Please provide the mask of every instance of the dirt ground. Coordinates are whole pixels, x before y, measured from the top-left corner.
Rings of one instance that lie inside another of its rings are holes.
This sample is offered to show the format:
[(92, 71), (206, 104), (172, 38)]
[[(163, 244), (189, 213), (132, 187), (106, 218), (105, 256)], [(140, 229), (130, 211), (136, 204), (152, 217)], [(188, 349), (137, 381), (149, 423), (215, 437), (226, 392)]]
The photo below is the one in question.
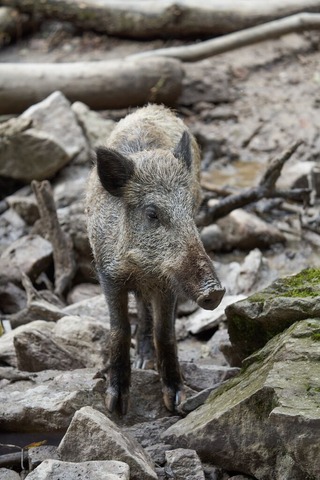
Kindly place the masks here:
[[(319, 34), (308, 32), (304, 34), (290, 34), (275, 40), (240, 49), (199, 62), (185, 64), (186, 73), (183, 92), (175, 107), (195, 134), (202, 148), (203, 158), (203, 168), (202, 181), (205, 186), (238, 190), (256, 184), (270, 159), (279, 154), (294, 140), (301, 138), (304, 143), (289, 162), (288, 167), (298, 161), (319, 163), (320, 132), (320, 69)], [(181, 41), (173, 40), (135, 41), (98, 35), (88, 32), (81, 34), (70, 25), (47, 21), (38, 32), (0, 50), (0, 62), (64, 62), (118, 59), (139, 51), (181, 44)], [(299, 231), (295, 231), (303, 206), (298, 204), (297, 214), (290, 212), (289, 222), (285, 210), (269, 209), (267, 220), (281, 226), (284, 221), (293, 225), (286, 233), (288, 241), (284, 248), (265, 252), (273, 266), (278, 269), (280, 274), (293, 272), (309, 265), (320, 265), (318, 235), (308, 238)], [(126, 110), (102, 112), (103, 116), (118, 119), (126, 114)], [(227, 262), (242, 255), (238, 251), (219, 257), (220, 261)], [(279, 183), (290, 187), (289, 178), (285, 168)], [(311, 211), (304, 209), (304, 214), (314, 215), (319, 206), (317, 200)]]

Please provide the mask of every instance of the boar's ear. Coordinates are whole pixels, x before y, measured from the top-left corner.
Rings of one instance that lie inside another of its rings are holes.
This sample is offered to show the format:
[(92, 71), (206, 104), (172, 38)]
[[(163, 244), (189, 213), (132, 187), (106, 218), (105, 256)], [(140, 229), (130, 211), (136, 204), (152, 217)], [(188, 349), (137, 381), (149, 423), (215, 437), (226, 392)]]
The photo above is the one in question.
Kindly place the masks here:
[(188, 132), (184, 131), (178, 144), (175, 148), (173, 153), (176, 158), (183, 160), (186, 164), (187, 168), (189, 169), (191, 168), (192, 158), (191, 150), (190, 137)]
[(102, 185), (109, 193), (115, 196), (121, 196), (123, 193), (123, 189), (128, 181), (132, 176), (134, 172), (134, 166), (133, 162), (125, 157), (120, 153), (112, 149), (104, 147), (98, 147), (96, 150), (98, 175)]

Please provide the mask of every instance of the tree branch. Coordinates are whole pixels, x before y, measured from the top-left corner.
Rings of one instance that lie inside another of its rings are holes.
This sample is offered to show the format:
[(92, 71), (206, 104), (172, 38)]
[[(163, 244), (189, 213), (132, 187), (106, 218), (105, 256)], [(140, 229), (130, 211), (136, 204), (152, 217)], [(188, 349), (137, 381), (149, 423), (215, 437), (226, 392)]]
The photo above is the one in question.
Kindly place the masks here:
[(196, 220), (197, 226), (206, 226), (225, 216), (235, 209), (240, 208), (264, 198), (276, 198), (278, 197), (296, 201), (309, 201), (310, 193), (310, 189), (293, 189), (288, 191), (275, 189), (275, 184), (281, 173), (282, 168), (284, 164), (292, 155), (303, 142), (298, 140), (288, 147), (280, 156), (273, 159), (259, 182), (258, 186), (247, 189), (237, 194), (227, 196), (214, 205), (200, 212)]
[(139, 53), (128, 57), (128, 58), (141, 59), (141, 58), (158, 56), (165, 57), (172, 57), (187, 62), (199, 61), (199, 60), (263, 41), (273, 39), (285, 34), (307, 30), (320, 29), (320, 14), (312, 13), (301, 13), (283, 18), (225, 35), (221, 37), (201, 42), (193, 45), (158, 49)]
[(41, 226), (42, 230), (52, 244), (53, 248), (53, 256), (55, 268), (55, 293), (60, 297), (69, 286), (75, 272), (75, 264), (73, 256), (73, 247), (71, 239), (61, 228), (58, 219), (54, 201), (50, 184), (47, 180), (40, 182), (34, 180), (31, 185), (37, 200), (39, 209)]

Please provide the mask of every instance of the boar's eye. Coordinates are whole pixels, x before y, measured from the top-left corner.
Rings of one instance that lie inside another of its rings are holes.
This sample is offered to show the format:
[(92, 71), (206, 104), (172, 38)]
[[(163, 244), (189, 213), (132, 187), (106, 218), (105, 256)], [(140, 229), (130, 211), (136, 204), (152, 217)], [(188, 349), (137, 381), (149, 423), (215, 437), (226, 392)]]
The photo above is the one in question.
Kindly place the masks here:
[(146, 209), (146, 215), (148, 219), (152, 221), (157, 220), (158, 220), (158, 216), (156, 207), (153, 205), (149, 205)]

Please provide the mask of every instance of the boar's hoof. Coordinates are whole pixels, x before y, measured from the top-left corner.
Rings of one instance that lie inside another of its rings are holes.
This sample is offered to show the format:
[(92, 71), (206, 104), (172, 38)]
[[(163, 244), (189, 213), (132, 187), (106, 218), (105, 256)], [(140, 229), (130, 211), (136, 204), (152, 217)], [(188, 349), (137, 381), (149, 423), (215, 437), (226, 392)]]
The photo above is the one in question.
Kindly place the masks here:
[(153, 358), (145, 358), (141, 356), (137, 356), (137, 357), (134, 362), (134, 368), (138, 369), (147, 370), (151, 369), (155, 369), (155, 363)]
[(129, 394), (119, 394), (113, 389), (108, 389), (107, 391), (107, 395), (105, 403), (106, 403), (107, 410), (111, 413), (115, 411), (117, 409), (121, 415), (126, 415), (128, 410), (129, 400)]
[(216, 289), (209, 292), (207, 292), (201, 295), (197, 298), (197, 304), (202, 308), (208, 310), (213, 310), (218, 307), (225, 293), (225, 289), (223, 288), (219, 288), (221, 289)]
[(163, 390), (163, 397), (164, 403), (166, 407), (170, 412), (175, 412), (176, 408), (181, 402), (185, 400), (185, 393), (182, 387), (178, 392), (171, 388), (167, 387), (166, 386)]

